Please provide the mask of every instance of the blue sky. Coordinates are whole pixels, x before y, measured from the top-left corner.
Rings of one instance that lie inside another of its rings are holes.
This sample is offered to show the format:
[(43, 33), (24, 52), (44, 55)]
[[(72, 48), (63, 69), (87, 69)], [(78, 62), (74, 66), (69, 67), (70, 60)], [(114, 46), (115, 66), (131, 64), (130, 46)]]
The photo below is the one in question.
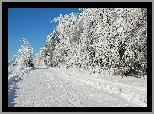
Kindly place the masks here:
[(60, 14), (64, 15), (65, 14), (69, 14), (73, 12), (75, 13), (79, 13), (82, 12), (78, 9), (80, 8), (9, 8), (8, 11), (8, 59), (11, 60), (16, 57), (13, 56), (16, 55), (19, 48), (23, 45), (20, 41), (21, 40), (24, 38), (26, 38), (31, 45), (32, 49), (33, 47), (34, 54), (38, 53), (41, 47), (45, 46), (47, 36), (53, 31), (56, 26), (56, 23), (54, 22), (50, 23), (51, 20), (59, 16), (60, 16)]

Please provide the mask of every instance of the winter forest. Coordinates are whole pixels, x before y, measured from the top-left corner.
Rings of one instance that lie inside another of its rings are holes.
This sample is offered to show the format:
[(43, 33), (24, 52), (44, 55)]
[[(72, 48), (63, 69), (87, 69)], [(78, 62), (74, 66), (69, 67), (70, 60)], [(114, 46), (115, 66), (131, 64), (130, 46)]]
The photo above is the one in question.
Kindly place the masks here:
[(37, 54), (35, 54), (29, 42), (23, 37), (23, 44), (17, 52), (17, 57), (13, 60), (8, 62), (8, 106), (11, 107), (81, 107), (147, 107), (147, 8), (79, 8), (83, 13), (74, 13), (62, 15), (51, 20), (51, 23), (57, 23), (56, 27), (52, 33), (47, 36), (45, 45), (41, 48)]
[(40, 49), (40, 52), (33, 56), (33, 50), (32, 48), (26, 39), (23, 39), (24, 45), (18, 51), (18, 57), (14, 60), (8, 63), (10, 64), (33, 67), (38, 66), (64, 67), (67, 69), (74, 67), (78, 69), (83, 69), (88, 71), (92, 73), (102, 73), (103, 71), (107, 71), (113, 73), (114, 75), (119, 74), (119, 75), (132, 76), (139, 74), (140, 76), (146, 74), (147, 64), (147, 10), (144, 8), (80, 8), (82, 11), (82, 13), (75, 13), (67, 14), (63, 16), (61, 15), (50, 22), (57, 22), (56, 28), (51, 34), (47, 36), (46, 43), (44, 47)]

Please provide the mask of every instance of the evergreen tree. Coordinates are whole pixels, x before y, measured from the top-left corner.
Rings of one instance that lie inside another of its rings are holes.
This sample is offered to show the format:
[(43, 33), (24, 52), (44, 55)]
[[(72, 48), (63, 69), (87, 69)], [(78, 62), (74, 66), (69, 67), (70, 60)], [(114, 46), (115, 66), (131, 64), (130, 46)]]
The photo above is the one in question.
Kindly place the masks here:
[(21, 47), (18, 51), (17, 54), (18, 52), (18, 56), (16, 60), (15, 61), (16, 65), (20, 66), (24, 66), (33, 67), (32, 58), (33, 60), (33, 49), (30, 45), (28, 41), (24, 38), (23, 39), (24, 45), (21, 45)]

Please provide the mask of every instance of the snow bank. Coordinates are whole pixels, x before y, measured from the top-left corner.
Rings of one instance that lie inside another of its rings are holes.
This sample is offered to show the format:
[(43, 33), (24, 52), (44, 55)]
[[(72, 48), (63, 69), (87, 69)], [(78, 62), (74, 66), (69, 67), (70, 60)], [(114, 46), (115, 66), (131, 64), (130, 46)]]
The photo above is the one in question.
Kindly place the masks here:
[(35, 66), (35, 69), (46, 69), (50, 67), (47, 66)]
[(25, 75), (26, 77), (26, 73), (27, 75), (33, 68), (30, 67), (30, 68), (15, 66), (10, 67), (9, 65), (8, 70), (8, 104), (9, 106), (13, 106), (13, 104), (12, 103), (15, 96), (13, 95), (15, 95), (15, 91), (17, 88), (17, 82), (21, 82), (21, 80), (22, 80)]
[(64, 71), (64, 74), (66, 74), (74, 80), (79, 80), (82, 82), (88, 84), (86, 85), (90, 85), (93, 87), (100, 89), (102, 89), (107, 92), (111, 94), (116, 94), (132, 103), (134, 103), (137, 105), (145, 107), (147, 106), (147, 76), (145, 75), (144, 77), (140, 78), (136, 78), (132, 76), (126, 77), (125, 76), (122, 80), (121, 77), (121, 76), (116, 77), (106, 72), (106, 74), (97, 74), (99, 73), (93, 74), (89, 74), (89, 72), (80, 69), (80, 70), (72, 68), (71, 68), (67, 70), (63, 70), (61, 67), (60, 71)]

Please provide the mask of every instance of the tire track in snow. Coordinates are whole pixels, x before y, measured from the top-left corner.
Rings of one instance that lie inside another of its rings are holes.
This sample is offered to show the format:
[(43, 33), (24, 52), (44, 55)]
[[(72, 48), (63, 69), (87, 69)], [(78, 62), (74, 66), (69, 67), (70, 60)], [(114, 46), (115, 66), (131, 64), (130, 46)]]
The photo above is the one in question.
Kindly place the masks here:
[(73, 73), (70, 75), (74, 75), (71, 78), (75, 79), (73, 80), (78, 80), (82, 82), (92, 86), (93, 87), (100, 89), (102, 89), (109, 93), (113, 93), (116, 94), (121, 97), (125, 99), (129, 102), (140, 106), (147, 106), (147, 97), (146, 92), (147, 94), (147, 88), (145, 87), (140, 87), (133, 85), (128, 85), (120, 82), (114, 83), (112, 81), (108, 81), (103, 79), (99, 79), (90, 77), (85, 77), (85, 75), (83, 79), (82, 75), (75, 74), (79, 76), (75, 76)]
[[(17, 90), (17, 95), (18, 97), (14, 99), (16, 104), (14, 105), (17, 106), (29, 106), (34, 107), (32, 106), (36, 106), (63, 107), (89, 107), (93, 106), (104, 107), (108, 106), (106, 107), (112, 106), (110, 107), (121, 106), (137, 106), (134, 104), (129, 102), (125, 99), (121, 98), (119, 95), (115, 94), (114, 95), (106, 91), (102, 88), (98, 88), (101, 86), (97, 85), (97, 81), (95, 80), (96, 82), (93, 81), (76, 78), (75, 76), (71, 76), (64, 74), (61, 71), (54, 68), (50, 68), (48, 69), (37, 69), (30, 72), (18, 86), (20, 89)], [(104, 86), (105, 88), (105, 85), (101, 85)]]

